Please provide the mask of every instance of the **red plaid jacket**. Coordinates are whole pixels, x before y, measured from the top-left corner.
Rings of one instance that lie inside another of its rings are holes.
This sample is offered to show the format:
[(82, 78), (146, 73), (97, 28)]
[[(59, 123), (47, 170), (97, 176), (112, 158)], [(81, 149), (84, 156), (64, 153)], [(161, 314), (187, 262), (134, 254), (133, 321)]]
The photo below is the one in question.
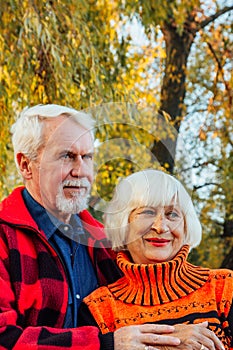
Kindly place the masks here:
[[(65, 272), (62, 264), (55, 251), (49, 244), (44, 233), (40, 231), (32, 218), (25, 205), (21, 193), (24, 187), (18, 187), (1, 203), (0, 210), (0, 349), (28, 350), (27, 349), (52, 350), (59, 349), (100, 350), (99, 330), (92, 326), (68, 329), (63, 328), (68, 299), (68, 286)], [(100, 285), (106, 284), (118, 278), (118, 271), (113, 260), (115, 256), (113, 252), (105, 247), (106, 240), (104, 236), (102, 225), (95, 220), (87, 211), (83, 211), (80, 216), (86, 230), (90, 232), (88, 250), (97, 274)]]

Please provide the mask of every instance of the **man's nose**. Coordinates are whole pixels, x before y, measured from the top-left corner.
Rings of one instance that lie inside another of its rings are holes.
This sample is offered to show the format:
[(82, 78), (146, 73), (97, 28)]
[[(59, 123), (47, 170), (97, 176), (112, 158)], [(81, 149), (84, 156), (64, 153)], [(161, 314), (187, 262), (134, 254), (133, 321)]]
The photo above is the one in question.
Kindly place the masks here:
[(78, 155), (73, 162), (71, 171), (71, 175), (74, 177), (81, 177), (85, 175), (84, 172), (84, 163), (83, 159), (81, 155)]

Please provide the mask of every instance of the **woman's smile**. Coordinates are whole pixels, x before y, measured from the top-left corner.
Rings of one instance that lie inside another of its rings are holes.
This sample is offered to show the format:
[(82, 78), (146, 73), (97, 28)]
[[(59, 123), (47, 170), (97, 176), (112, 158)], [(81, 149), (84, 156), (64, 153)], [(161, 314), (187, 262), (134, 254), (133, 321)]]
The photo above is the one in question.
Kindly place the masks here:
[(156, 263), (170, 260), (176, 255), (183, 245), (185, 237), (183, 215), (178, 205), (172, 202), (168, 206), (146, 207), (140, 207), (132, 211), (129, 217), (129, 227), (127, 241), (127, 248), (130, 253), (132, 260), (137, 263)]
[(145, 241), (150, 244), (156, 247), (163, 247), (168, 245), (171, 241), (172, 240), (161, 238), (157, 238), (157, 237), (155, 238), (144, 238)]

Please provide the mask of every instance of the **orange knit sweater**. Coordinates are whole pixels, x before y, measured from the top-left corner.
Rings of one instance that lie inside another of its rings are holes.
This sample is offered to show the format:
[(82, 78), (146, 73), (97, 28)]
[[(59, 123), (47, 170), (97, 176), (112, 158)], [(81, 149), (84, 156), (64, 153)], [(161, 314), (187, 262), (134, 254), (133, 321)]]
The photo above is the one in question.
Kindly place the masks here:
[(189, 246), (185, 245), (174, 259), (167, 262), (155, 264), (135, 264), (131, 262), (127, 254), (123, 252), (118, 253), (117, 258), (118, 265), (125, 275), (114, 283), (96, 290), (84, 299), (84, 300), (95, 319), (102, 333), (111, 332), (121, 327), (128, 325), (148, 323), (167, 324), (173, 325), (180, 323), (199, 323), (205, 320), (209, 321), (209, 326), (224, 344), (226, 349), (233, 349), (233, 271), (224, 269), (214, 270), (193, 265), (186, 261), (189, 250)]

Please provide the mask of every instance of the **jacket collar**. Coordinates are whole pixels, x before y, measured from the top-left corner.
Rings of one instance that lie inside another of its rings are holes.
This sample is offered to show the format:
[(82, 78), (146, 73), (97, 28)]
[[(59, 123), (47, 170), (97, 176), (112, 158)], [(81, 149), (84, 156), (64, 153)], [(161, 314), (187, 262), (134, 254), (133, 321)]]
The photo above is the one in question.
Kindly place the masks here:
[[(0, 204), (0, 220), (8, 223), (13, 225), (30, 227), (38, 231), (40, 231), (36, 223), (33, 219), (24, 202), (23, 198), (22, 193), (25, 187), (21, 186), (14, 189), (10, 195), (3, 200)], [(89, 233), (92, 238), (100, 240), (105, 238), (104, 230), (103, 225), (99, 222), (86, 210), (83, 210), (79, 215), (82, 222), (83, 226)]]

